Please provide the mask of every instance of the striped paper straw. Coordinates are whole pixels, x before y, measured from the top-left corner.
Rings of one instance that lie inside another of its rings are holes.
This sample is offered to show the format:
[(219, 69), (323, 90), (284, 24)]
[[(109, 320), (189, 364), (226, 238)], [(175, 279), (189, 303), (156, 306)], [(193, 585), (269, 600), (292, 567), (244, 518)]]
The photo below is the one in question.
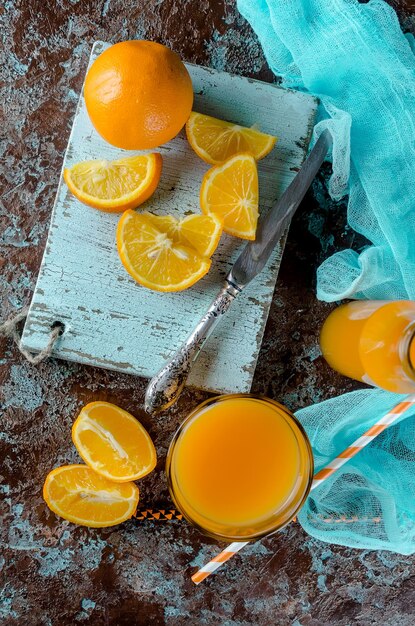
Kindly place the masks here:
[[(311, 491), (318, 487), (320, 484), (334, 473), (394, 422), (415, 403), (415, 394), (407, 396), (405, 400), (400, 402), (383, 416), (370, 428), (360, 437), (323, 468), (317, 472), (314, 476), (310, 490)], [(199, 584), (250, 542), (233, 542), (229, 546), (196, 572), (191, 578), (195, 584)]]
[(200, 583), (212, 573), (217, 570), (220, 566), (228, 560), (235, 554), (248, 544), (250, 542), (233, 542), (228, 546), (221, 552), (199, 570), (196, 573), (192, 575), (191, 579), (196, 585)]

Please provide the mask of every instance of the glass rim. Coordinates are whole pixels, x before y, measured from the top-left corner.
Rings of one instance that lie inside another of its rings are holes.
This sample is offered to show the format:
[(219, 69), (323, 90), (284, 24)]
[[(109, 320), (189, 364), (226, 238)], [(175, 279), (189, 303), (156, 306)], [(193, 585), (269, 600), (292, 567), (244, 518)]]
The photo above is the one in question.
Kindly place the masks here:
[[(277, 401), (270, 398), (264, 395), (248, 393), (239, 393), (237, 394), (223, 394), (209, 398), (196, 406), (180, 424), (176, 430), (170, 443), (167, 454), (165, 469), (169, 492), (174, 504), (188, 522), (203, 534), (219, 541), (229, 542), (230, 541), (255, 541), (264, 537), (269, 536), (281, 530), (291, 522), (301, 509), (310, 492), (314, 473), (314, 459), (310, 442), (305, 429), (293, 413), (286, 407)], [(309, 473), (302, 497), (298, 501), (293, 509), (290, 513), (289, 519), (283, 522), (249, 536), (239, 535), (223, 535), (206, 528), (194, 520), (184, 508), (180, 505), (176, 496), (171, 474), (172, 472), (172, 458), (175, 447), (180, 436), (187, 425), (207, 406), (231, 399), (240, 399), (238, 398), (259, 400), (272, 405), (286, 415), (297, 427), (304, 442), (309, 463)]]

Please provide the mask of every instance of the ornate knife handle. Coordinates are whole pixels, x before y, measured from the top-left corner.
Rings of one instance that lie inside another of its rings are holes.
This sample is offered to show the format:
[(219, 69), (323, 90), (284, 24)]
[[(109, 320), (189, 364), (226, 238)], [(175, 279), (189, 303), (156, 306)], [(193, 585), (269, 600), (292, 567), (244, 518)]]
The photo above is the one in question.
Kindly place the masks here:
[(204, 344), (216, 326), (228, 310), (237, 295), (241, 292), (243, 287), (232, 282), (230, 274), (226, 280), (225, 284), (214, 300), (206, 313), (180, 348), (173, 356), (159, 371), (151, 380), (147, 388), (145, 398), (145, 410), (150, 413), (161, 411), (174, 404), (180, 395), (185, 385), (192, 366), (198, 357)]

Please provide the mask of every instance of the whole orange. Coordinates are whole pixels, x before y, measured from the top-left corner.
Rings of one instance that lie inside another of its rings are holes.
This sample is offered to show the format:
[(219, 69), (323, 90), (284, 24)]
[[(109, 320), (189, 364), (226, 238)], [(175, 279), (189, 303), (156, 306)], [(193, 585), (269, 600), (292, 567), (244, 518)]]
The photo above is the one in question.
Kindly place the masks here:
[(89, 116), (95, 128), (104, 139), (114, 146), (125, 149), (151, 149), (167, 142), (177, 135), (186, 122), (191, 112), (193, 101), (193, 92), (191, 80), (188, 72), (178, 55), (165, 46), (154, 42), (139, 40), (133, 40), (115, 44), (103, 52), (93, 63), (87, 74), (84, 87), (84, 96)]

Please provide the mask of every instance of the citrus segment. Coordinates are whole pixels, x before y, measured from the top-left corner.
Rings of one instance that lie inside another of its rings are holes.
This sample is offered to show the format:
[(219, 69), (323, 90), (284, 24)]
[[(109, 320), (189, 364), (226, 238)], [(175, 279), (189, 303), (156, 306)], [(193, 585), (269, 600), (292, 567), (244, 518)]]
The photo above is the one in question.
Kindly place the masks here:
[(177, 219), (170, 215), (160, 216), (148, 213), (149, 218), (156, 227), (165, 232), (172, 238), (174, 242), (192, 246), (201, 256), (210, 257), (216, 249), (222, 233), (223, 227), (223, 221), (221, 217), (215, 214), (205, 215), (195, 214), (189, 215), (181, 219)]
[(223, 219), (219, 216), (215, 214), (209, 215), (190, 215), (179, 221), (179, 234), (183, 241), (190, 244), (203, 256), (210, 257), (216, 249), (222, 233), (223, 227)]
[(199, 113), (192, 112), (186, 124), (186, 132), (189, 143), (198, 156), (208, 163), (215, 165), (221, 163), (238, 153), (250, 153), (257, 161), (263, 158), (274, 148), (277, 138), (259, 131), (254, 128), (248, 128)]
[(179, 242), (178, 231), (178, 222), (179, 220), (172, 215), (156, 215), (152, 213), (148, 212), (143, 212), (142, 215), (147, 217), (150, 223), (156, 228), (160, 231), (165, 233), (172, 238), (174, 242)]
[(159, 291), (179, 291), (190, 287), (208, 272), (211, 264), (210, 260), (200, 255), (194, 248), (175, 241), (166, 228), (162, 231), (162, 226), (156, 227), (149, 216), (131, 211), (127, 211), (122, 215), (117, 228), (117, 246), (121, 261), (129, 274), (139, 283), (145, 287)]
[(87, 404), (81, 411), (72, 428), (72, 439), (81, 457), (89, 467), (108, 479), (117, 482), (124, 482), (138, 480), (153, 470), (157, 461), (155, 448), (149, 435), (142, 425), (130, 414), (117, 406), (110, 403), (97, 401)]
[(51, 510), (62, 518), (77, 524), (93, 527), (104, 527), (116, 525), (130, 518), (135, 511), (139, 500), (139, 490), (134, 483), (117, 484), (101, 476), (85, 465), (67, 465), (55, 469), (48, 474), (43, 489), (43, 496), (46, 503)]
[(215, 213), (223, 219), (223, 230), (229, 234), (245, 239), (254, 240), (255, 236), (258, 217), (258, 178), (256, 162), (250, 154), (239, 154), (227, 160), (224, 164), (213, 167), (205, 175), (202, 182), (200, 193), (200, 202), (202, 210), (205, 214)]
[(162, 165), (162, 157), (156, 153), (128, 157), (113, 161), (102, 160), (82, 161), (64, 170), (64, 179), (71, 192), (83, 203), (101, 210), (111, 212), (121, 212), (127, 209), (136, 207), (143, 203), (153, 194), (160, 180)]
[(130, 150), (152, 149), (171, 140), (184, 126), (192, 109), (193, 99), (193, 90), (190, 76), (185, 66), (177, 54), (165, 46), (155, 42), (139, 40), (121, 42), (111, 46), (98, 56), (91, 66), (87, 74), (84, 87), (84, 94), (87, 111), (96, 130), (107, 142), (119, 148)]

